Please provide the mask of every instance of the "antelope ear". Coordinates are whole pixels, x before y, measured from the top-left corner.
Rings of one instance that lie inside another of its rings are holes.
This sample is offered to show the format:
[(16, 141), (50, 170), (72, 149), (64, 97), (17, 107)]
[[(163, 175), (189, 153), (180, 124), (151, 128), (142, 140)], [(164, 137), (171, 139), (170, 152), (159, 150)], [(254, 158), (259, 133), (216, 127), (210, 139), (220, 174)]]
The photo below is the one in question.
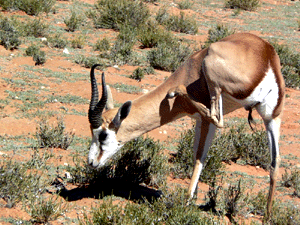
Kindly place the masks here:
[(105, 106), (106, 110), (114, 109), (112, 108), (114, 108), (113, 99), (110, 87), (108, 86), (110, 85), (106, 85), (107, 89), (107, 99), (106, 108)]
[(119, 109), (118, 112), (112, 122), (113, 122), (116, 128), (119, 128), (122, 122), (128, 115), (131, 109), (132, 102), (130, 101), (125, 102)]

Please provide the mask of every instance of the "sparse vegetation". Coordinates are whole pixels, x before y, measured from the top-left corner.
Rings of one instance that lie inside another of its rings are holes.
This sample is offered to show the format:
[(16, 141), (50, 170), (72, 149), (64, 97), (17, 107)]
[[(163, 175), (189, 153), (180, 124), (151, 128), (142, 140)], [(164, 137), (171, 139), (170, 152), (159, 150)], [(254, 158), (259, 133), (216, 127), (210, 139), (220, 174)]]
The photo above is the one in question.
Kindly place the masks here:
[(185, 0), (176, 2), (178, 5), (179, 9), (190, 9), (194, 3), (195, 2), (193, 2), (189, 0)]
[(53, 198), (53, 197), (46, 199), (45, 197), (41, 196), (39, 197), (33, 197), (28, 200), (24, 203), (25, 207), (25, 209), (32, 219), (30, 220), (34, 223), (40, 223), (47, 224), (51, 221), (53, 221), (62, 216), (67, 210), (69, 208), (68, 205), (61, 200), (57, 199), (60, 198), (57, 196)]
[(282, 69), (281, 70), (284, 77), (286, 86), (292, 88), (299, 88), (300, 86), (300, 54), (294, 53), (290, 50), (288, 46), (283, 44), (281, 45), (276, 42), (271, 42), (271, 43), (275, 49), (280, 58), (280, 61), (282, 65)]
[[(231, 161), (237, 162), (237, 160), (241, 160), (241, 162), (252, 165), (259, 166), (265, 169), (268, 169), (270, 164), (270, 158), (267, 143), (267, 139), (265, 131), (259, 130), (251, 134), (249, 130), (246, 129), (244, 124), (240, 124), (231, 127), (225, 131), (217, 134), (208, 153), (204, 168), (200, 178), (200, 180), (209, 183), (222, 173), (222, 167), (223, 169), (222, 161), (228, 162)], [(194, 130), (192, 129), (187, 131), (181, 136), (175, 157), (173, 160), (174, 166), (174, 175), (181, 177), (191, 177), (193, 165), (193, 154)]]
[(171, 41), (176, 38), (169, 32), (161, 28), (160, 27), (157, 23), (149, 21), (145, 26), (144, 26), (139, 29), (138, 30), (138, 40), (141, 42), (142, 46), (140, 47), (145, 48), (149, 48), (158, 47), (156, 46), (160, 43), (164, 43), (170, 41)]
[(204, 212), (199, 211), (198, 207), (191, 205), (186, 207), (185, 197), (186, 193), (178, 189), (173, 192), (166, 194), (152, 204), (148, 202), (137, 204), (128, 202), (123, 206), (114, 204), (112, 200), (110, 199), (100, 205), (96, 208), (94, 208), (91, 214), (91, 219), (86, 213), (83, 220), (80, 221), (80, 224), (114, 224), (118, 225), (125, 224), (192, 224), (214, 224), (219, 222), (218, 218), (216, 218)]
[(137, 40), (135, 30), (132, 30), (132, 28), (128, 26), (124, 26), (120, 28), (120, 32), (114, 45), (111, 50), (109, 58), (115, 63), (117, 63), (121, 65), (124, 64), (129, 63), (132, 59), (133, 51), (133, 47)]
[(216, 26), (210, 29), (209, 28), (208, 34), (208, 38), (203, 47), (204, 48), (208, 47), (210, 44), (218, 41), (230, 35), (235, 33), (235, 30), (234, 30), (223, 24), (217, 24)]
[(110, 43), (107, 38), (102, 38), (104, 39), (99, 40), (101, 39), (98, 39), (94, 47), (95, 52), (96, 51), (101, 51), (99, 52), (106, 51), (110, 50)]
[(46, 55), (44, 51), (38, 50), (40, 51), (38, 51), (33, 55), (33, 59), (35, 63), (35, 65), (41, 65), (45, 63), (46, 61)]
[(68, 31), (73, 32), (78, 29), (79, 29), (79, 28), (82, 24), (84, 20), (84, 19), (83, 15), (78, 11), (80, 10), (72, 10), (70, 16), (64, 19), (64, 23), (66, 24), (67, 28)]
[(82, 35), (78, 35), (80, 36), (75, 36), (71, 41), (71, 46), (74, 48), (80, 48), (80, 49), (84, 47), (86, 42), (86, 37)]
[(139, 68), (135, 69), (133, 73), (130, 77), (130, 78), (140, 81), (144, 78), (145, 72), (142, 68), (138, 67)]
[[(158, 187), (163, 186), (166, 180), (169, 170), (167, 163), (167, 158), (162, 154), (162, 145), (158, 142), (153, 141), (152, 139), (140, 137), (125, 144), (117, 155), (117, 156), (106, 165), (97, 171), (92, 170), (87, 167), (82, 167), (82, 162), (77, 160), (75, 167), (71, 167), (67, 170), (72, 174), (73, 179), (72, 182), (83, 185), (88, 184), (98, 186), (103, 182), (109, 184), (114, 182), (129, 185), (134, 185), (143, 183), (151, 186)], [(117, 186), (112, 189), (120, 189)]]
[(46, 59), (45, 52), (40, 50), (40, 48), (36, 45), (32, 45), (30, 46), (25, 50), (25, 54), (28, 56), (32, 56), (35, 63), (35, 65), (41, 65), (45, 63), (46, 61)]
[(48, 147), (52, 147), (66, 149), (69, 147), (72, 142), (74, 137), (74, 133), (65, 131), (65, 125), (62, 119), (58, 119), (57, 125), (56, 126), (52, 126), (48, 123), (46, 118), (43, 118), (39, 124), (35, 135), (37, 139), (38, 143), (38, 146), (42, 148)]
[(195, 34), (198, 32), (198, 28), (197, 23), (192, 17), (186, 17), (184, 13), (182, 11), (179, 16), (170, 15), (167, 11), (167, 8), (161, 8), (158, 13), (156, 17), (156, 19), (160, 24), (165, 26), (167, 28), (166, 29), (178, 32), (189, 34)]
[(225, 7), (227, 8), (236, 9), (240, 9), (250, 11), (255, 11), (260, 5), (260, 0), (226, 0), (225, 3)]
[(58, 34), (53, 35), (55, 36), (51, 36), (48, 38), (48, 42), (51, 47), (62, 49), (66, 47), (68, 44), (68, 40), (60, 35)]
[(23, 11), (29, 15), (38, 15), (42, 13), (47, 13), (51, 12), (56, 1), (57, 0), (18, 0), (12, 1), (6, 0), (2, 0), (1, 2), (0, 0), (0, 5), (3, 9), (4, 10), (19, 10)]
[(148, 54), (148, 59), (150, 64), (153, 68), (158, 69), (174, 72), (184, 61), (192, 52), (192, 51), (189, 47), (174, 40), (175, 41), (166, 42), (162, 42), (157, 45), (157, 47), (152, 49)]
[(25, 199), (30, 196), (35, 196), (40, 194), (44, 190), (45, 184), (41, 180), (41, 176), (38, 172), (30, 171), (28, 173), (28, 167), (21, 163), (15, 162), (11, 160), (7, 159), (8, 160), (1, 159), (0, 164), (0, 198), (4, 199), (7, 202), (6, 207), (11, 208), (17, 203)]
[(45, 22), (40, 19), (42, 18), (35, 18), (37, 19), (30, 20), (22, 26), (24, 26), (24, 32), (21, 34), (24, 36), (44, 37), (48, 35), (48, 31), (49, 25), (45, 23)]
[(143, 26), (149, 17), (150, 16), (149, 11), (147, 7), (145, 7), (144, 2), (139, 1), (115, 0), (98, 0), (95, 5), (95, 10), (90, 13), (90, 16), (93, 20), (94, 24), (96, 28), (106, 28), (111, 29), (120, 30), (122, 26), (126, 25), (134, 29), (134, 28), (138, 27)]
[(0, 17), (0, 44), (4, 46), (6, 49), (11, 50), (15, 49), (21, 44), (20, 35), (13, 22), (9, 18), (5, 17), (6, 18)]
[[(7, 211), (0, 219), (0, 223), (25, 224), (51, 223), (78, 224), (228, 224), (227, 216), (233, 224), (269, 224), (300, 224), (299, 196), (300, 198), (298, 159), (292, 151), (290, 158), (285, 154), (289, 144), (298, 145), (298, 134), (281, 136), (282, 160), (280, 171), (286, 169), (277, 185), (271, 221), (265, 221), (269, 177), (246, 172), (245, 164), (255, 165), (268, 170), (270, 159), (265, 132), (259, 128), (253, 133), (248, 127), (237, 122), (216, 133), (216, 137), (208, 154), (200, 182), (205, 182), (198, 191), (197, 207), (192, 199), (187, 206), (187, 186), (193, 165), (193, 130), (184, 131), (178, 142), (171, 139), (168, 145), (143, 137), (131, 141), (105, 166), (96, 170), (87, 165), (87, 153), (91, 138), (86, 136), (87, 129), (81, 122), (87, 119), (89, 87), (89, 68), (96, 63), (102, 64), (97, 69), (105, 71), (108, 84), (124, 98), (133, 99), (142, 94), (143, 88), (153, 89), (154, 85), (148, 80), (156, 80), (156, 85), (171, 73), (154, 71), (154, 68), (173, 72), (201, 43), (205, 47), (235, 32), (250, 32), (271, 40), (281, 60), (283, 73), (287, 87), (300, 89), (300, 74), (299, 39), (300, 19), (295, 10), (299, 5), (299, 1), (292, 1), (287, 4), (276, 4), (271, 1), (265, 2), (261, 8), (258, 0), (230, 1), (217, 2), (185, 0), (172, 2), (151, 0), (96, 0), (94, 6), (86, 1), (24, 0), (0, 0), (2, 15), (0, 19), (1, 70), (0, 89), (0, 212)], [(287, 95), (286, 114), (283, 118), (289, 126), (282, 126), (282, 131), (297, 126), (299, 121), (289, 121), (289, 112), (299, 97), (292, 89)], [(45, 118), (58, 117), (62, 114), (67, 115), (69, 128), (61, 121), (51, 123)], [(139, 83), (133, 81), (131, 85), (116, 80), (119, 75), (143, 81)], [(169, 124), (180, 133), (187, 124), (179, 122)], [(245, 171), (231, 171), (235, 166), (242, 167)], [(48, 61), (42, 66), (33, 66), (31, 56), (37, 65)], [(115, 106), (121, 105), (121, 99), (116, 98)], [(76, 135), (65, 130), (76, 129)], [(186, 178), (176, 187), (179, 178)], [(207, 42), (202, 41), (209, 30)], [(199, 25), (199, 36), (193, 36), (198, 30)], [(224, 11), (224, 2), (229, 5)], [(205, 194), (207, 199), (198, 199)], [(98, 83), (101, 93), (100, 80), (98, 76)], [(215, 25), (219, 20), (225, 23)], [(71, 52), (62, 51), (67, 47)], [(89, 202), (83, 206), (82, 201)]]
[(296, 197), (300, 198), (300, 169), (296, 168), (292, 168), (294, 169), (291, 169), (290, 174), (286, 169), (285, 172), (282, 176), (282, 185), (289, 188), (293, 188), (294, 192), (293, 191), (293, 195), (298, 196)]
[(225, 208), (226, 216), (228, 216), (231, 222), (237, 223), (236, 222), (234, 218), (235, 217), (236, 217), (238, 213), (241, 209), (241, 202), (243, 202), (243, 192), (241, 185), (241, 180), (239, 180), (237, 185), (229, 185), (228, 189), (226, 190), (225, 191), (224, 202), (225, 200)]
[(101, 62), (100, 58), (98, 57), (93, 56), (87, 57), (83, 55), (80, 55), (76, 56), (76, 57), (74, 61), (78, 64), (81, 65), (86, 68), (90, 68), (94, 65), (96, 64), (100, 64), (104, 66), (102, 67), (105, 67), (105, 64)]

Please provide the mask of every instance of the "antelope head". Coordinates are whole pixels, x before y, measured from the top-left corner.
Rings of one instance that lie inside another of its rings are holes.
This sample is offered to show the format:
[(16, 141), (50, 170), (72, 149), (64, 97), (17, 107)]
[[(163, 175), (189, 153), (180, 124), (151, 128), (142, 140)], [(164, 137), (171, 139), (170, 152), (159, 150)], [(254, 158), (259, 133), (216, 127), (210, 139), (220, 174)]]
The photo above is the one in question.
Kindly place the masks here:
[[(122, 147), (122, 143), (117, 140), (117, 133), (121, 125), (123, 120), (127, 117), (130, 111), (131, 107), (131, 101), (126, 102), (118, 109), (113, 109), (110, 107), (106, 107), (109, 99), (108, 99), (111, 95), (105, 83), (105, 77), (103, 72), (102, 75), (102, 96), (99, 102), (99, 97), (97, 84), (94, 73), (95, 68), (100, 65), (97, 64), (92, 66), (90, 75), (91, 79), (91, 87), (92, 91), (90, 104), (88, 114), (92, 136), (92, 140), (89, 152), (88, 159), (88, 163), (92, 166), (98, 168), (102, 166)], [(103, 112), (105, 108), (109, 109), (103, 113)]]

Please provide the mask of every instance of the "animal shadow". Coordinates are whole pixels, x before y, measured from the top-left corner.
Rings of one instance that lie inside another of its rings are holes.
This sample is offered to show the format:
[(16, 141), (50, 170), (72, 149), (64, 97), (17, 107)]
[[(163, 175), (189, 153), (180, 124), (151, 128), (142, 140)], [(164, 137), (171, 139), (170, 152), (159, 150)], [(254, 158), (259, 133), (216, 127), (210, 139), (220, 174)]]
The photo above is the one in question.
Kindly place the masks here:
[(57, 179), (51, 184), (56, 187), (56, 192), (67, 201), (76, 201), (84, 198), (88, 198), (101, 199), (107, 196), (111, 196), (112, 195), (135, 201), (145, 201), (145, 199), (150, 202), (162, 196), (162, 192), (142, 185), (128, 182), (124, 182), (123, 180), (115, 179), (105, 179), (101, 181), (98, 181), (88, 185), (74, 188), (72, 189), (67, 189), (63, 183)]

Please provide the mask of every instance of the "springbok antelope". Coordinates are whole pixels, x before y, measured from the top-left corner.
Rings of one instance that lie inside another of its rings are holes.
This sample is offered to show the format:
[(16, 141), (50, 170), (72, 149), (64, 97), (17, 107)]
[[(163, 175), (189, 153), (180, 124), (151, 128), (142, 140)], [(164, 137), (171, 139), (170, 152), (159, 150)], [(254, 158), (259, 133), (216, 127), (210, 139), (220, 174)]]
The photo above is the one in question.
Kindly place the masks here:
[(101, 167), (113, 155), (119, 150), (124, 143), (154, 129), (184, 116), (188, 116), (196, 120), (194, 148), (194, 167), (189, 190), (190, 197), (192, 197), (196, 189), (200, 174), (203, 168), (203, 164), (217, 127), (222, 127), (222, 116), (242, 107), (249, 111), (249, 118), (251, 118), (251, 112), (254, 107), (263, 119), (267, 132), (269, 148), (271, 155), (270, 186), (267, 207), (267, 215), (270, 215), (280, 161), (278, 140), (282, 113), (284, 105), (285, 93), (285, 87), (284, 80), (281, 74), (279, 58), (273, 47), (269, 43), (254, 35), (246, 33), (242, 33), (229, 36), (192, 55), (163, 83), (154, 90), (132, 101), (127, 101), (118, 109), (110, 107), (103, 113), (108, 100), (109, 93), (105, 83), (104, 72), (102, 76), (102, 96), (99, 102), (98, 89), (94, 74), (95, 64), (90, 70), (92, 94), (89, 111), (89, 116), (92, 138), (88, 159), (88, 163), (94, 167)]

